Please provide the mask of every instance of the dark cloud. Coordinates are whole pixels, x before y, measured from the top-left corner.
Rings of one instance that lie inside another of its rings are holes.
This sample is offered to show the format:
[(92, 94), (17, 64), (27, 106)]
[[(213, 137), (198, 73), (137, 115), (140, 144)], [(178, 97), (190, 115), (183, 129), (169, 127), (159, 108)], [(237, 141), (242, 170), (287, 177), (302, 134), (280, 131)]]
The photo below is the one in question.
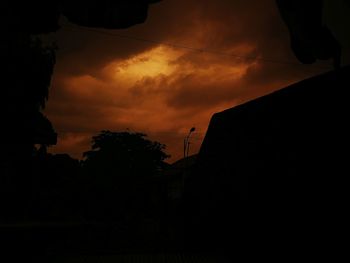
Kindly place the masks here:
[[(272, 91), (322, 71), (318, 66), (300, 66), (289, 49), (289, 35), (279, 16), (273, 0), (202, 0), (165, 0), (150, 7), (149, 17), (146, 23), (124, 30), (111, 30), (98, 33), (93, 29), (84, 29), (69, 25), (67, 21), (62, 21), (62, 28), (55, 37), (60, 48), (47, 111), (59, 133), (59, 144), (53, 151), (63, 152), (67, 151), (78, 157), (82, 157), (78, 153), (89, 148), (89, 138), (102, 129), (121, 130), (129, 129), (148, 133), (152, 139), (158, 140), (168, 145), (168, 151), (173, 157), (172, 161), (181, 157), (183, 139), (190, 127), (195, 126), (200, 133), (193, 142), (193, 152), (197, 151), (212, 114)], [(206, 50), (210, 52), (199, 52), (189, 49), (180, 49), (158, 43), (168, 43)], [(117, 37), (110, 34), (133, 36), (153, 42)]]

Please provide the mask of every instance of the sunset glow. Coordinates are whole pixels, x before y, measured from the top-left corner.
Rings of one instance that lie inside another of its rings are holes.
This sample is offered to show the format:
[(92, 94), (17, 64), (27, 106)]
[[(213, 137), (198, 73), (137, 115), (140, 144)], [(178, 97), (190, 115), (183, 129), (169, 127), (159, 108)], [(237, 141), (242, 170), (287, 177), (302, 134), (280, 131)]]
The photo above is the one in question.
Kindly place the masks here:
[(116, 76), (117, 79), (122, 78), (127, 78), (131, 81), (137, 81), (143, 78), (148, 77), (155, 77), (160, 75), (164, 75), (168, 76), (173, 73), (176, 69), (176, 65), (171, 63), (178, 58), (183, 52), (172, 49), (165, 46), (159, 46), (150, 50), (135, 56), (125, 61), (113, 63), (110, 66), (114, 67)]
[[(204, 1), (207, 3), (199, 6), (197, 1), (176, 1), (168, 0), (152, 6), (147, 23), (124, 30), (111, 32), (157, 40), (153, 42), (145, 42), (106, 35), (79, 29), (72, 31), (60, 30), (57, 35), (57, 43), (60, 48), (48, 106), (46, 112), (59, 134), (58, 145), (49, 149), (54, 152), (67, 152), (77, 158), (82, 158), (82, 152), (89, 150), (91, 136), (102, 130), (122, 131), (126, 130), (144, 132), (151, 138), (167, 145), (167, 152), (172, 155), (171, 162), (183, 157), (183, 140), (192, 126), (197, 128), (192, 138), (190, 155), (198, 152), (210, 119), (214, 113), (233, 107), (248, 100), (258, 97), (314, 74), (321, 70), (304, 70), (303, 66), (293, 66), (283, 63), (269, 63), (255, 58), (297, 62), (289, 49), (289, 39), (287, 30), (281, 20), (272, 0), (254, 1), (256, 7), (252, 10), (249, 3), (236, 5), (231, 1)], [(199, 49), (203, 52), (166, 45), (165, 43), (172, 43)], [(178, 12), (183, 14), (179, 20)]]

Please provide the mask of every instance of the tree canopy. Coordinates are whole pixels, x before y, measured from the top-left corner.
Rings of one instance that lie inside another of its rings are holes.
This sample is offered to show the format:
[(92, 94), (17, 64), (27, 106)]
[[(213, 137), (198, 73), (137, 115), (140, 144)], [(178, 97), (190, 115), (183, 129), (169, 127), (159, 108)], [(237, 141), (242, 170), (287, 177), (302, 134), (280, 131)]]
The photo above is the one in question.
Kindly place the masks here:
[(165, 145), (158, 142), (147, 139), (147, 135), (142, 133), (126, 132), (120, 132), (102, 131), (97, 135), (92, 137), (92, 149), (83, 154), (84, 157), (83, 166), (93, 172), (114, 174), (122, 176), (135, 176), (139, 177), (159, 174), (159, 172), (165, 164), (164, 160), (169, 157), (164, 151), (166, 147)]

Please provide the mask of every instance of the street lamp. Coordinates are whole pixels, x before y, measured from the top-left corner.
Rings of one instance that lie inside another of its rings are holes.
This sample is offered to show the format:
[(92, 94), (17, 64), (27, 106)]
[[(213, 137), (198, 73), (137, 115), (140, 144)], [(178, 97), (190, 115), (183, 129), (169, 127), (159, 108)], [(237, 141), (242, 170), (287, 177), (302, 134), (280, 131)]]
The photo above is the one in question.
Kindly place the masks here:
[(197, 129), (194, 127), (192, 127), (189, 132), (187, 136), (185, 137), (184, 142), (184, 158), (188, 157), (189, 153), (189, 151), (190, 141), (189, 141), (191, 134)]

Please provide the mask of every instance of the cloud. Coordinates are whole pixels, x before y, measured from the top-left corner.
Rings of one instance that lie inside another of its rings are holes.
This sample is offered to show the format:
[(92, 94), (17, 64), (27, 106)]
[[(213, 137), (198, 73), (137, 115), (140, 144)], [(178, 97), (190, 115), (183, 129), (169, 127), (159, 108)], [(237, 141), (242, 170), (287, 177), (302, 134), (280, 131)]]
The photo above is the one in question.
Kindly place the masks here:
[[(237, 0), (205, 1), (187, 0), (166, 0), (151, 7), (149, 18), (145, 23), (126, 30), (96, 32), (80, 28), (65, 26), (56, 36), (60, 48), (48, 106), (46, 111), (59, 133), (59, 143), (52, 151), (69, 153), (80, 158), (82, 152), (89, 149), (89, 138), (101, 130), (128, 130), (145, 132), (153, 139), (166, 144), (173, 161), (182, 156), (183, 139), (194, 125), (198, 131), (193, 138), (192, 153), (197, 152), (211, 116), (216, 112), (226, 109), (322, 71), (316, 67), (295, 65), (288, 62), (297, 63), (289, 49), (288, 33), (280, 19), (273, 0), (259, 0), (249, 1)], [(136, 36), (140, 39), (155, 40), (152, 42), (118, 37), (109, 34)], [(198, 52), (190, 48), (205, 49), (205, 52)], [(176, 47), (163, 43), (175, 43)]]

